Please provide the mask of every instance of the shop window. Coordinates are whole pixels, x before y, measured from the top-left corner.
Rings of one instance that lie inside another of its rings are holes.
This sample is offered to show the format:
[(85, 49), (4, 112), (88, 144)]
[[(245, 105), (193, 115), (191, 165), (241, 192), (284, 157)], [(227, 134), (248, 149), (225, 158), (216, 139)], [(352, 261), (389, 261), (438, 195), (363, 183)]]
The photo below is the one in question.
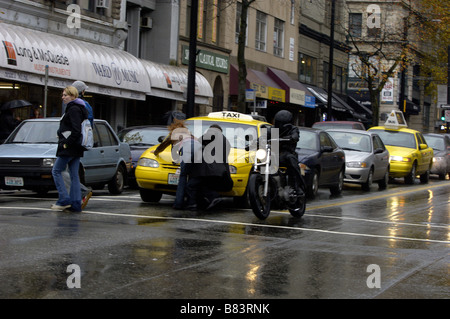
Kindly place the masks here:
[(314, 58), (310, 56), (300, 53), (299, 56), (299, 72), (298, 70), (299, 77), (299, 81), (305, 83), (311, 84), (315, 84), (316, 80), (316, 73), (317, 59)]

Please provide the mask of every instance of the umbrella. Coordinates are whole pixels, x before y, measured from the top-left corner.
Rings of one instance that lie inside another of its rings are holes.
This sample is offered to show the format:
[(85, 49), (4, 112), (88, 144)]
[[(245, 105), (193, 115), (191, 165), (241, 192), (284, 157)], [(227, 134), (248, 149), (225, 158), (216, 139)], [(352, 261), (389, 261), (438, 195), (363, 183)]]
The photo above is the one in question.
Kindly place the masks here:
[(164, 124), (170, 125), (175, 119), (182, 120), (186, 119), (186, 115), (183, 113), (179, 111), (169, 111), (165, 113), (162, 118), (162, 125), (166, 125)]
[(1, 110), (13, 109), (23, 107), (30, 106), (33, 104), (25, 100), (12, 100), (10, 101), (6, 102), (2, 105)]

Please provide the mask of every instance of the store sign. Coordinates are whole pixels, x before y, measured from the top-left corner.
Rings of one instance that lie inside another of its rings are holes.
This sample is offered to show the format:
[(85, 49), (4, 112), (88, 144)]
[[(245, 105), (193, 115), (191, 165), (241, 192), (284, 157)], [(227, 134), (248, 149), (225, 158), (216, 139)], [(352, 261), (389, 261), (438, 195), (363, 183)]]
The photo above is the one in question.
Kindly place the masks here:
[[(200, 50), (197, 56), (196, 61), (196, 66), (200, 68), (206, 69), (222, 73), (228, 74), (229, 68), (229, 57), (212, 52), (204, 50)], [(183, 50), (182, 59), (182, 64), (187, 65), (189, 64), (189, 46), (182, 46), (182, 52)]]
[(285, 96), (285, 90), (270, 87), (256, 83), (250, 82), (250, 89), (254, 90), (255, 94), (257, 98), (262, 98), (281, 102), (285, 102), (286, 101)]
[(306, 94), (304, 91), (296, 89), (290, 88), (289, 97), (289, 102), (293, 104), (301, 105), (305, 105), (305, 98)]
[(267, 86), (251, 82), (250, 84), (250, 88), (254, 90), (255, 92), (256, 97), (268, 99), (268, 88)]
[(316, 104), (315, 97), (308, 95), (306, 95), (305, 98), (305, 102), (304, 106), (310, 108), (315, 108), (316, 106)]
[(275, 88), (271, 87), (268, 87), (268, 97), (271, 101), (272, 100), (280, 102), (285, 102), (285, 90)]
[(385, 103), (393, 103), (394, 101), (394, 79), (392, 78), (388, 78), (388, 80), (385, 84), (381, 92), (381, 101)]
[(0, 24), (0, 66), (18, 72), (23, 72), (44, 76), (47, 69), (49, 78), (57, 78), (70, 81), (80, 80), (106, 87), (122, 90), (129, 90), (144, 93), (150, 91), (150, 84), (148, 76), (138, 59), (126, 52), (93, 44), (49, 34), (16, 26), (9, 26), (5, 24)]

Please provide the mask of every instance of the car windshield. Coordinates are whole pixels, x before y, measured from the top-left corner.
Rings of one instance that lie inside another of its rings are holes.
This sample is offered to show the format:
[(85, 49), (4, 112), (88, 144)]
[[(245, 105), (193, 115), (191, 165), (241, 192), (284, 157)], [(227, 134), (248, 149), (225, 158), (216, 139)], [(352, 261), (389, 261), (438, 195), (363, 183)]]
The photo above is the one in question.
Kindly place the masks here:
[(425, 136), (426, 141), (429, 147), (434, 148), (432, 149), (441, 151), (445, 150), (445, 145), (444, 138), (440, 137), (430, 136)]
[(58, 140), (57, 133), (59, 126), (59, 121), (26, 121), (22, 122), (18, 129), (9, 137), (6, 143), (18, 143), (41, 144), (57, 144)]
[(412, 148), (417, 148), (415, 139), (414, 134), (405, 132), (394, 131), (388, 130), (370, 130), (376, 132), (380, 137), (385, 145)]
[(317, 148), (316, 133), (307, 131), (300, 131), (300, 137), (296, 147), (298, 148), (305, 149), (316, 150)]
[(363, 134), (345, 132), (327, 131), (338, 145), (338, 146), (345, 150), (348, 150), (364, 152), (371, 152), (370, 145), (370, 136)]
[(124, 130), (119, 135), (120, 141), (127, 143), (130, 145), (136, 145), (151, 146), (161, 143), (157, 140), (162, 136), (164, 138), (168, 134), (168, 130), (164, 128), (154, 128), (148, 129), (143, 128), (139, 129)]
[(256, 142), (258, 137), (257, 126), (240, 123), (232, 122), (223, 122), (204, 120), (187, 120), (185, 123), (189, 130), (195, 137), (200, 138), (213, 123), (220, 126), (225, 136), (229, 141), (232, 148), (243, 149), (253, 144), (253, 142)]

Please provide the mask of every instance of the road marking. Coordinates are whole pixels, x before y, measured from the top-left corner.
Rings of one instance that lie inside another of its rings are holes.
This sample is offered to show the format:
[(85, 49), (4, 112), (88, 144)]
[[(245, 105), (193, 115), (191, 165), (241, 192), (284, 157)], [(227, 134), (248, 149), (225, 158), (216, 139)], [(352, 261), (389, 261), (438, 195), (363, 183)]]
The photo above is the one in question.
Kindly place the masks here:
[[(294, 230), (312, 232), (325, 233), (329, 234), (342, 235), (363, 237), (378, 238), (392, 240), (398, 240), (415, 241), (431, 243), (437, 243), (450, 244), (450, 241), (418, 238), (400, 237), (396, 236), (378, 235), (366, 234), (362, 233), (342, 232), (329, 230), (315, 229), (300, 227), (287, 226), (241, 222), (218, 220), (205, 219), (201, 218), (181, 217), (160, 216), (148, 215), (125, 214), (102, 212), (88, 211), (84, 211), (80, 214), (100, 215), (107, 216), (126, 217), (150, 219), (173, 220), (187, 221), (191, 222), (194, 221), (208, 223), (231, 225), (250, 226), (255, 227), (279, 229)], [(0, 207), (0, 209), (14, 209), (33, 210), (50, 211), (54, 212), (56, 211), (46, 208), (18, 207)]]
[(333, 207), (339, 205), (347, 205), (364, 202), (369, 200), (373, 200), (386, 198), (395, 196), (404, 195), (409, 193), (432, 189), (441, 187), (446, 186), (450, 186), (450, 184), (446, 185), (439, 184), (435, 185), (431, 185), (423, 186), (418, 188), (414, 188), (403, 190), (398, 191), (379, 195), (370, 195), (367, 197), (350, 200), (336, 202), (328, 204), (307, 206), (306, 211), (326, 208)]

